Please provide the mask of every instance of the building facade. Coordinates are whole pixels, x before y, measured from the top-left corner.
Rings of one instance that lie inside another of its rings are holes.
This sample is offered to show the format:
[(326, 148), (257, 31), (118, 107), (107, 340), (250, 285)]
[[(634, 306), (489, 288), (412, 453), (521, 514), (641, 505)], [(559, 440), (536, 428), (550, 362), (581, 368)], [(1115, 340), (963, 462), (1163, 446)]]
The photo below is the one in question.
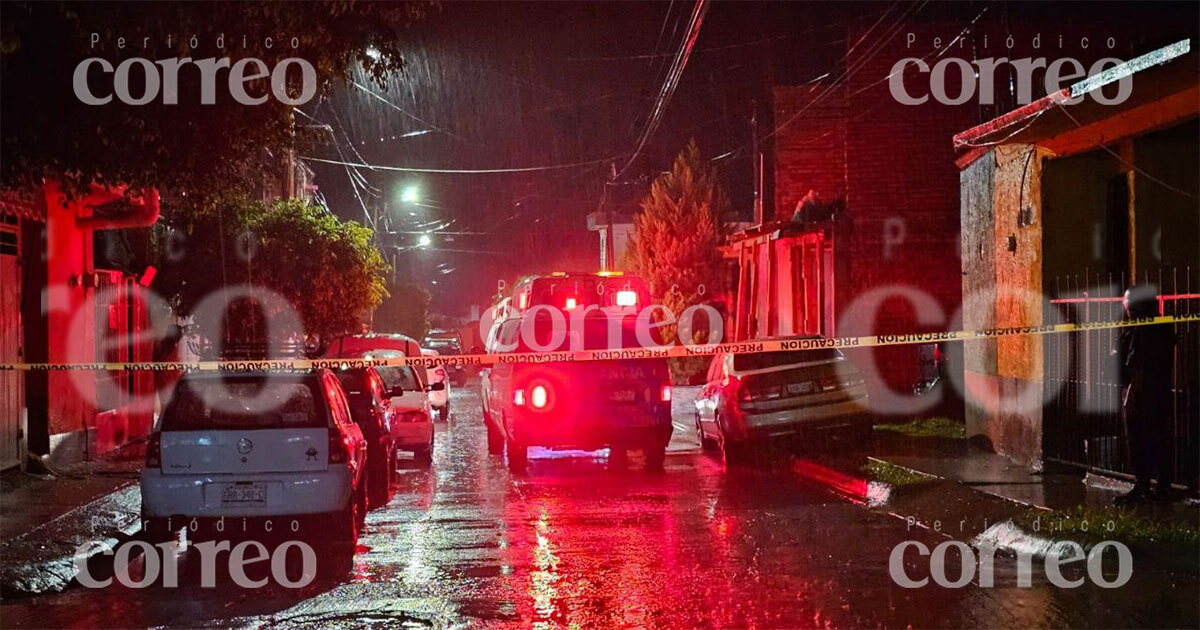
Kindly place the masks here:
[[(908, 55), (903, 37), (884, 42), (876, 49), (852, 46), (864, 33), (849, 34), (843, 66), (851, 71), (802, 85), (775, 87), (773, 152), (765, 160), (773, 185), (770, 211), (763, 225), (733, 236), (725, 254), (740, 264), (736, 330), (739, 340), (792, 335), (872, 335), (946, 329), (962, 298), (959, 271), (958, 176), (949, 140), (955, 132), (977, 120), (977, 108), (929, 103), (917, 107), (899, 104), (889, 92), (886, 79), (895, 61)], [(916, 347), (877, 348), (858, 360), (865, 367), (875, 366), (876, 386), (907, 395), (922, 376)], [(913, 27), (925, 37), (948, 29)]]
[[(1120, 294), (1133, 283), (1152, 283), (1160, 289), (1160, 314), (1200, 313), (1200, 162), (1200, 63), (1185, 39), (1182, 46), (1160, 48), (1127, 65), (1135, 88), (1125, 102), (1103, 104), (1088, 96), (1076, 105), (1065, 101), (1104, 81), (1096, 76), (954, 136), (961, 181), (963, 325), (969, 329), (1120, 320)], [(1116, 350), (1117, 330), (1040, 336), (1027, 335), (964, 343), (964, 381), (972, 402), (966, 411), (968, 433), (987, 436), (997, 450), (1019, 462), (1035, 466), (1052, 461), (1112, 472), (1125, 472), (1119, 409), (1120, 377)], [(1187, 462), (1194, 463), (1197, 428), (1197, 335), (1194, 325), (1179, 325), (1176, 355), (1161, 359), (1175, 364), (1173, 408), (1179, 473), (1188, 476)]]
[[(122, 188), (93, 187), (89, 195), (70, 199), (51, 181), (41, 188), (23, 193), (5, 191), (0, 209), (3, 224), (0, 258), (0, 361), (28, 363), (80, 363), (151, 360), (152, 338), (141, 281), (144, 275), (97, 265), (98, 235), (107, 231), (150, 226), (159, 216), (158, 191), (145, 191), (126, 199)], [(81, 370), (0, 371), (0, 465), (6, 468), (22, 463), (26, 453), (48, 457), (53, 464), (67, 464), (85, 460), (147, 434), (151, 430), (154, 385), (152, 372)]]

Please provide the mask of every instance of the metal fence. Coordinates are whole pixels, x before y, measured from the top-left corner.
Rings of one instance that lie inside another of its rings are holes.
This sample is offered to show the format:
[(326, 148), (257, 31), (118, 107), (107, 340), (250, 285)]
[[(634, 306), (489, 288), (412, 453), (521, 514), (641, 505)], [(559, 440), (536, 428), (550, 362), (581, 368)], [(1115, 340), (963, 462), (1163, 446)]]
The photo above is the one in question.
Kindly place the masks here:
[[(1118, 350), (1120, 329), (1109, 329), (1046, 335), (1044, 347), (1043, 438), (1043, 459), (1108, 474), (1131, 475), (1121, 421), (1121, 388)], [(1200, 455), (1200, 326), (1196, 322), (1173, 324), (1176, 340), (1173, 356), (1162, 358), (1173, 363), (1171, 414), (1174, 480), (1196, 487)], [(1057, 316), (1071, 323), (1114, 321), (1123, 318), (1122, 293), (1132, 283), (1123, 275), (1086, 273), (1056, 278), (1044, 284)], [(1195, 269), (1189, 267), (1140, 273), (1136, 282), (1159, 286), (1159, 315), (1200, 315), (1200, 280)], [(1047, 312), (1045, 321), (1050, 322), (1055, 313)]]

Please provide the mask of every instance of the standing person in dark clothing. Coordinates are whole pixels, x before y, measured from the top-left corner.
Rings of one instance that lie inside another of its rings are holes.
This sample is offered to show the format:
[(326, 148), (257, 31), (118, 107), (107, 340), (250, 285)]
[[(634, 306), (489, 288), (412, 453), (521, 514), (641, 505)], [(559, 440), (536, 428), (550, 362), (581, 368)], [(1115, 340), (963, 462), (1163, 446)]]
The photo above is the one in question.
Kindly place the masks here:
[[(1162, 497), (1169, 496), (1172, 472), (1171, 425), (1172, 395), (1172, 371), (1174, 360), (1174, 334), (1169, 324), (1131, 326), (1121, 329), (1120, 350), (1122, 385), (1122, 411), (1128, 458), (1137, 480), (1132, 491), (1115, 499), (1119, 503), (1136, 502), (1150, 497), (1151, 483), (1157, 473), (1157, 494)], [(1123, 300), (1127, 319), (1155, 317), (1159, 314), (1157, 289), (1151, 285), (1135, 285), (1126, 291)]]

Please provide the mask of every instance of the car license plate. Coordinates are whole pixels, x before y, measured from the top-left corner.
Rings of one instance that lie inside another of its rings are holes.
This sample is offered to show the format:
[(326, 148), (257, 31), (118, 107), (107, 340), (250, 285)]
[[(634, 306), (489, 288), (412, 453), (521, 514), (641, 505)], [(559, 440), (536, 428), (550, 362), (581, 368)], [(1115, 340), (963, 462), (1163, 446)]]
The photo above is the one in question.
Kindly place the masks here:
[(634, 402), (636, 399), (636, 392), (629, 390), (615, 390), (609, 393), (609, 400), (616, 402)]
[(791, 383), (787, 384), (787, 390), (789, 394), (805, 394), (811, 392), (812, 388), (812, 382), (810, 381), (799, 383)]
[(221, 495), (221, 500), (222, 504), (242, 504), (261, 505), (265, 504), (267, 491), (265, 483), (246, 482), (242, 483), (229, 484), (222, 488)]

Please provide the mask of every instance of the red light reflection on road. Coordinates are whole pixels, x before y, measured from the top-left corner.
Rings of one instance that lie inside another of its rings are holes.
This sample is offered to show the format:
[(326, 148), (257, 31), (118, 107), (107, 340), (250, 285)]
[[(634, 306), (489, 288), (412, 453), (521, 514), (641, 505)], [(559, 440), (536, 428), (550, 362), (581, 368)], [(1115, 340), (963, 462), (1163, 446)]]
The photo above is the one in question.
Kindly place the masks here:
[(842, 495), (856, 503), (865, 505), (869, 503), (872, 496), (871, 482), (865, 479), (860, 479), (816, 462), (797, 457), (792, 463), (792, 470), (805, 479), (814, 482)]

